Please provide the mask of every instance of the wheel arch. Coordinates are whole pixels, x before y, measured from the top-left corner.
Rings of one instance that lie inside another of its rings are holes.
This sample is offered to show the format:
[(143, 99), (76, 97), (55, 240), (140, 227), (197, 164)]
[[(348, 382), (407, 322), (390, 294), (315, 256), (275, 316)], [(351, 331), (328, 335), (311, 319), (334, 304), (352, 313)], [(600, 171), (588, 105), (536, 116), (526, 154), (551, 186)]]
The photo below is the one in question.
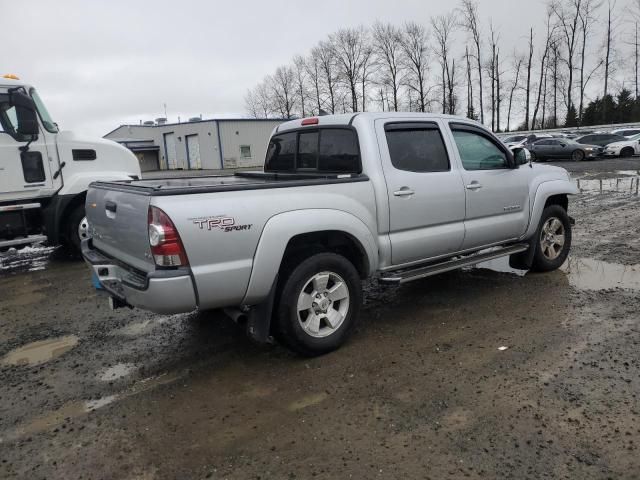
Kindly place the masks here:
[(534, 200), (532, 205), (529, 225), (523, 239), (527, 239), (534, 235), (537, 229), (543, 210), (549, 205), (557, 204), (561, 206), (568, 211), (568, 196), (579, 193), (577, 186), (567, 180), (554, 180), (541, 183), (537, 188)]
[(378, 269), (378, 252), (372, 232), (360, 219), (347, 212), (329, 209), (309, 209), (282, 213), (271, 218), (264, 227), (254, 255), (252, 269), (246, 293), (242, 303), (246, 305), (252, 305), (260, 302), (267, 296), (285, 261), (324, 251), (340, 253), (352, 261), (363, 279)]

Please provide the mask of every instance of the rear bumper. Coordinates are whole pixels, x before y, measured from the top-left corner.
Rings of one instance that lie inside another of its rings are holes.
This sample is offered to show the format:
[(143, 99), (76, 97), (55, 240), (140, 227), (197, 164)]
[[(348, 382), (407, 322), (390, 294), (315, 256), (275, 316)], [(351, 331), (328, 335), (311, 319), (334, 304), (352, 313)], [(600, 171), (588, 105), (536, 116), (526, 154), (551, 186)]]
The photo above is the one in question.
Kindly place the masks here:
[(197, 309), (197, 303), (195, 290), (189, 268), (184, 268), (172, 270), (159, 270), (147, 273), (140, 272), (120, 263), (91, 247), (90, 242), (85, 240), (82, 244), (82, 253), (85, 260), (106, 292), (111, 296), (128, 305), (162, 314), (169, 314), (189, 312)]

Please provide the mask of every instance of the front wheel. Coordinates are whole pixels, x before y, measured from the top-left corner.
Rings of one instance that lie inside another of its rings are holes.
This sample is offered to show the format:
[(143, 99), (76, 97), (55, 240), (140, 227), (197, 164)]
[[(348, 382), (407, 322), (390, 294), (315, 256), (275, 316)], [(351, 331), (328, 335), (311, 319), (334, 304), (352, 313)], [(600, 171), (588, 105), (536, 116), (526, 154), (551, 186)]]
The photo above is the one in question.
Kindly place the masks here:
[(343, 256), (332, 253), (319, 253), (306, 259), (286, 274), (281, 285), (279, 299), (275, 319), (275, 336), (288, 347), (303, 356), (316, 356), (328, 353), (340, 347), (347, 339), (354, 327), (362, 301), (362, 287), (359, 275), (352, 263)]
[(584, 160), (585, 156), (584, 152), (580, 150), (577, 150), (572, 153), (572, 160), (576, 162), (580, 162), (580, 161)]
[(86, 217), (84, 205), (79, 205), (70, 214), (66, 225), (65, 238), (65, 246), (75, 255), (80, 255), (81, 248), (81, 241), (85, 239), (89, 238), (88, 222)]
[(625, 147), (627, 148), (622, 149), (620, 156), (624, 158), (628, 158), (632, 157), (634, 153), (634, 149), (630, 147)]
[(571, 245), (572, 238), (571, 223), (568, 215), (565, 209), (558, 205), (550, 205), (544, 209), (538, 228), (535, 245), (536, 249), (531, 270), (542, 272), (550, 271), (558, 269), (565, 261), (568, 255)]

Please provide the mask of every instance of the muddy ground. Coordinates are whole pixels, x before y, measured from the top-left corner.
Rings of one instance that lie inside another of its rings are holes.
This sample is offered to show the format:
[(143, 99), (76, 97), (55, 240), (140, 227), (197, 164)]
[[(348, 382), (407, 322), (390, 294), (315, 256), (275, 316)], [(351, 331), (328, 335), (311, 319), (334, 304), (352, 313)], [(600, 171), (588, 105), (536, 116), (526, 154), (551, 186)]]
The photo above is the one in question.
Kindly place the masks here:
[(415, 282), (400, 288), (384, 288), (374, 283), (367, 286), (366, 304), (356, 334), (342, 350), (318, 359), (302, 359), (277, 346), (255, 346), (232, 321), (215, 312), (161, 317), (136, 310), (109, 311), (106, 300), (95, 295), (86, 266), (59, 253), (36, 249), (4, 256), (0, 268), (0, 478), (48, 479), (361, 478), (522, 478), (640, 479), (640, 198), (632, 184), (635, 164), (602, 163), (582, 164), (574, 171), (583, 191), (570, 206), (576, 221), (573, 254), (563, 270), (545, 274), (512, 273), (502, 262)]

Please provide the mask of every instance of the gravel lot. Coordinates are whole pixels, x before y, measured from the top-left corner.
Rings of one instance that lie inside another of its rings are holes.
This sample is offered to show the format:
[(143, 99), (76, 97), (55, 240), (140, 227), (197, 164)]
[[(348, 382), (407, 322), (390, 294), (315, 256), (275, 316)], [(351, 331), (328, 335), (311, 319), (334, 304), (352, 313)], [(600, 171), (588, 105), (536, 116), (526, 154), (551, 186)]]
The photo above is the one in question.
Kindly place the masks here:
[(215, 311), (163, 317), (136, 310), (109, 311), (106, 300), (94, 292), (87, 267), (51, 249), (30, 249), (5, 255), (0, 264), (0, 479), (28, 479), (373, 478), (525, 478), (640, 479), (640, 197), (637, 190), (639, 159), (567, 164), (584, 190), (569, 207), (576, 222), (572, 255), (561, 272), (522, 275), (499, 262), (391, 288), (372, 283), (366, 286), (366, 302), (356, 334), (341, 351), (312, 360), (298, 358), (278, 346), (254, 346), (236, 325)]

